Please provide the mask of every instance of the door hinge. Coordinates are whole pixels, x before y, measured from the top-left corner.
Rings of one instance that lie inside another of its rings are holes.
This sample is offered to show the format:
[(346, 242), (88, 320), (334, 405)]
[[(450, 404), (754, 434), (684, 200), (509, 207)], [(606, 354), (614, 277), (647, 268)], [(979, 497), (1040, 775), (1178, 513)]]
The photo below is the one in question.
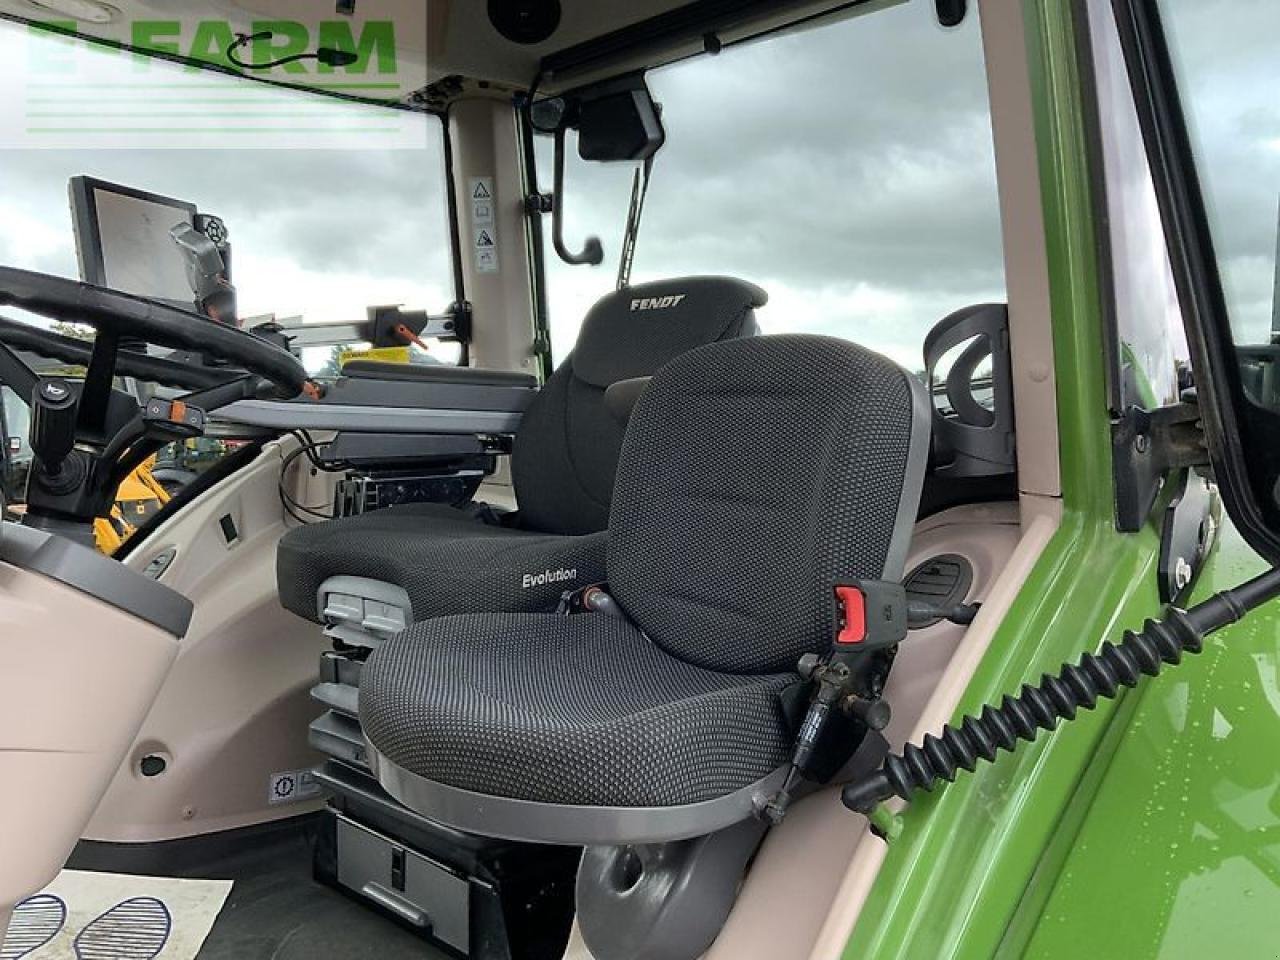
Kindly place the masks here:
[(1171, 471), (1193, 467), (1208, 467), (1209, 458), (1198, 406), (1190, 402), (1183, 402), (1151, 411), (1134, 406), (1113, 422), (1112, 433), (1117, 528), (1123, 532), (1137, 532), (1149, 516), (1166, 477)]

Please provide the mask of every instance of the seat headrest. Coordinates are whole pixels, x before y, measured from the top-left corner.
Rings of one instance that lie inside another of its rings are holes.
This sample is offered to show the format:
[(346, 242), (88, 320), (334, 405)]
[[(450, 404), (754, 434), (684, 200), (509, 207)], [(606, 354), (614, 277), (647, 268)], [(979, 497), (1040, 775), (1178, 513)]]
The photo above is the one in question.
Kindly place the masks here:
[(584, 320), (573, 354), (574, 376), (602, 389), (617, 381), (650, 375), (671, 359), (706, 343), (755, 333), (754, 309), (764, 305), (769, 297), (761, 288), (733, 277), (697, 276), (662, 280), (628, 287), (605, 296), (592, 307)]

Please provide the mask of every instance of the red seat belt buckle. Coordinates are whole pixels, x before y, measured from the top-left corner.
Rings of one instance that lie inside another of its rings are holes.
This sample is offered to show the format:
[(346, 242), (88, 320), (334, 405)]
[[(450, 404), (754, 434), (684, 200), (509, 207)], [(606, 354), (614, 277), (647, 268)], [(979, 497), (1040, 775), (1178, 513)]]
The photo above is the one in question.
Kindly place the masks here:
[(838, 618), (835, 644), (844, 646), (860, 644), (865, 640), (867, 635), (865, 594), (856, 586), (838, 585), (834, 587)]

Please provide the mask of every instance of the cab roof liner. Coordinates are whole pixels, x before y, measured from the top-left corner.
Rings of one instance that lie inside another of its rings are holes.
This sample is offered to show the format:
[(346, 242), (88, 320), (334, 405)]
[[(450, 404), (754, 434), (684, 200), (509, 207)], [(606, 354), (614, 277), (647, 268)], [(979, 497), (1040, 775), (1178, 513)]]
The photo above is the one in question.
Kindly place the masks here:
[[(642, 62), (644, 66), (655, 66), (680, 56), (705, 50), (717, 53), (720, 45), (752, 38), (816, 17), (871, 4), (875, 0), (848, 0), (842, 3), (815, 3), (809, 0), (696, 0), (690, 3), (622, 28), (601, 35), (544, 57), (541, 66), (542, 72), (552, 84), (603, 71), (612, 72), (619, 66)], [(875, 7), (888, 6), (883, 1)]]
[[(357, 0), (352, 16), (337, 12), (334, 3), (318, 3), (304, 8), (287, 0), (208, 0), (186, 4), (159, 19), (148, 0), (117, 0), (103, 7), (103, 19), (90, 21), (56, 13), (57, 0), (39, 6), (27, 0), (0, 0), (0, 20), (45, 26), (93, 42), (241, 78), (344, 98), (421, 110), (440, 110), (459, 95), (504, 97), (528, 88), (537, 76), (541, 93), (557, 93), (632, 71), (643, 70), (833, 14), (872, 11), (904, 0), (698, 0), (683, 4), (669, 0), (600, 0), (590, 3), (562, 3), (549, 35), (533, 43), (512, 33), (499, 12), (511, 3), (483, 3), (454, 0)], [(256, 35), (274, 23), (278, 32), (239, 51), (244, 61), (265, 65), (284, 55), (305, 55), (285, 69), (239, 70), (226, 52), (239, 34)], [(327, 49), (359, 53), (355, 65), (334, 67), (325, 56), (316, 63), (315, 52)]]

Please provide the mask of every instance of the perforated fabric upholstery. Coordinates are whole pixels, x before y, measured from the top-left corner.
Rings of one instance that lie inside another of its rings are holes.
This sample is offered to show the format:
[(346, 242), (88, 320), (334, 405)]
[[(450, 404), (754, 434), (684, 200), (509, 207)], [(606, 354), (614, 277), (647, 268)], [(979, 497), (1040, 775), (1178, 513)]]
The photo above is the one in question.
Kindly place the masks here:
[(587, 314), (572, 354), (563, 361), (524, 413), (512, 456), (512, 474), (523, 527), (549, 532), (575, 535), (603, 529), (608, 521), (617, 461), (624, 428), (603, 405), (604, 390), (616, 381), (654, 374), (662, 365), (687, 350), (708, 343), (755, 334), (754, 309), (768, 301), (763, 289), (731, 277), (685, 277), (633, 286), (602, 298)]
[[(586, 317), (575, 350), (538, 393), (522, 419), (511, 463), (519, 508), (516, 526), (494, 528), (444, 505), (413, 505), (293, 529), (282, 538), (277, 554), (277, 575), (282, 605), (298, 615), (317, 620), (316, 591), (326, 578), (337, 575), (362, 576), (403, 586), (410, 594), (416, 619), (467, 612), (550, 610), (564, 590), (604, 580), (604, 535), (624, 426), (605, 408), (604, 392), (614, 381), (653, 374), (663, 363), (693, 346), (756, 333), (754, 307), (765, 304), (768, 296), (756, 286), (728, 277), (690, 277), (638, 285), (602, 298)], [(526, 586), (523, 576), (575, 570), (577, 575)]]
[(605, 533), (575, 537), (552, 536), (485, 524), (450, 506), (430, 504), (410, 504), (334, 521), (312, 524), (294, 529), (281, 539), (277, 552), (278, 589), (282, 604), (297, 615), (318, 621), (317, 590), (327, 578), (338, 575), (363, 577), (401, 585), (409, 593), (415, 619), (469, 612), (553, 610), (562, 592), (604, 580)]
[(902, 556), (894, 531), (910, 531), (924, 469), (927, 417), (923, 388), (889, 360), (846, 342), (813, 336), (777, 336), (708, 345), (672, 361), (655, 377), (633, 414), (624, 445), (609, 533), (608, 582), (633, 621), (599, 615), (466, 615), (416, 624), (372, 654), (361, 677), (361, 721), (371, 744), (388, 764), (430, 781), (498, 797), (572, 805), (670, 807), (725, 799), (784, 765), (793, 741), (779, 699), (802, 652), (826, 649), (833, 636), (832, 584), (856, 578), (901, 578)]
[(797, 679), (792, 675), (738, 676), (702, 670), (670, 657), (624, 620), (603, 615), (494, 614), (437, 619), (413, 625), (371, 655), (363, 672), (360, 699), (361, 723), (371, 743), (393, 764), (441, 783), (486, 794), (555, 803), (642, 807), (688, 804), (723, 796), (767, 776), (786, 760), (792, 736), (778, 706), (778, 691)]
[(767, 304), (765, 290), (739, 279), (723, 276), (674, 278), (634, 285), (601, 298), (584, 319), (573, 353), (576, 378), (602, 388), (620, 380), (651, 375), (673, 358), (704, 344), (756, 334), (754, 309)]
[(860, 346), (827, 337), (790, 335), (747, 339), (700, 348), (671, 361), (655, 378), (633, 412), (622, 453), (609, 528), (608, 574), (611, 592), (648, 635), (670, 653), (698, 666), (741, 673), (791, 670), (802, 653), (827, 649), (835, 633), (834, 585), (857, 579), (901, 579), (902, 569), (885, 570), (894, 532), (914, 520), (916, 501), (899, 517), (908, 473), (917, 502), (923, 464), (908, 471), (910, 443), (918, 414), (908, 373), (889, 360)]

